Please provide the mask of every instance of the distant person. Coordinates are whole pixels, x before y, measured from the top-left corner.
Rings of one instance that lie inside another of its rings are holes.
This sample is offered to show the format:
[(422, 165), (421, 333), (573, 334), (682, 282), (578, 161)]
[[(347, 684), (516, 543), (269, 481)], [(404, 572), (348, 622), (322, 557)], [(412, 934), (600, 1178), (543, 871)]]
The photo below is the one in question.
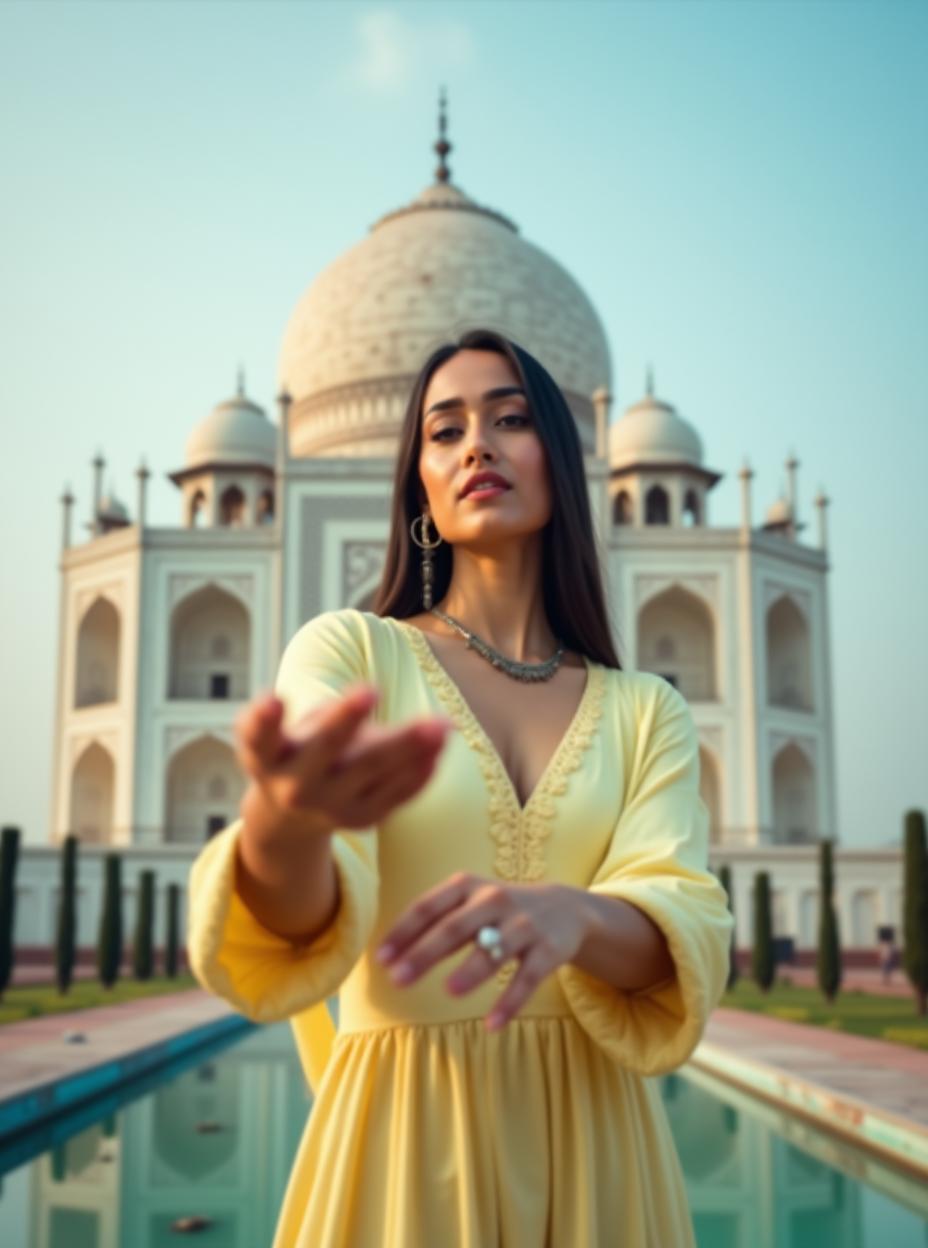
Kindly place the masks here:
[(880, 940), (880, 963), (882, 984), (890, 984), (892, 973), (900, 963), (899, 952), (893, 936), (889, 935)]
[[(690, 1057), (726, 985), (733, 920), (724, 889), (708, 868), (708, 812), (699, 794), (699, 748), (692, 713), (681, 693), (655, 673), (622, 671), (613, 646), (600, 575), (579, 434), (567, 402), (548, 372), (531, 355), (496, 333), (474, 331), (432, 353), (415, 381), (399, 442), (388, 548), (374, 610), (331, 609), (304, 623), (285, 649), (274, 696), (253, 700), (236, 722), (239, 759), (250, 777), (239, 818), (202, 847), (190, 873), (188, 953), (198, 981), (258, 1022), (290, 1019), (304, 1069), (317, 1090), (278, 1218), (273, 1248), (696, 1248), (683, 1175), (654, 1076), (676, 1070)], [(324, 1003), (339, 992), (338, 1033)]]

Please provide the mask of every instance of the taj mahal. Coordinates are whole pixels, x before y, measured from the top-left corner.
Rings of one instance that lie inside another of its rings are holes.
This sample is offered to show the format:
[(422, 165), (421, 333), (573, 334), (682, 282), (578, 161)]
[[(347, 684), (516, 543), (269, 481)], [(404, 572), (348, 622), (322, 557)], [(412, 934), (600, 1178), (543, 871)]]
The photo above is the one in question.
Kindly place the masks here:
[(282, 335), (273, 412), (254, 401), (240, 369), (234, 393), (195, 422), (168, 476), (177, 491), (176, 525), (158, 528), (146, 522), (147, 466), (139, 465), (134, 510), (104, 487), (106, 461), (94, 459), (88, 522), (79, 537), (70, 490), (61, 498), (60, 605), (48, 844), (21, 849), (15, 943), (36, 950), (53, 943), (59, 882), (59, 843), (70, 832), (80, 838), (78, 945), (93, 946), (102, 895), (104, 852), (118, 846), (124, 860), (125, 923), (132, 924), (139, 870), (154, 868), (158, 891), (156, 941), (163, 940), (164, 892), (171, 881), (183, 885), (201, 843), (236, 817), (244, 784), (233, 751), (233, 722), (244, 701), (273, 685), (282, 648), (303, 623), (323, 611), (349, 606), (369, 611), (385, 553), (396, 441), (413, 378), (431, 350), (471, 327), (498, 329), (537, 357), (560, 385), (579, 429), (596, 532), (622, 667), (657, 672), (677, 687), (691, 705), (700, 740), (701, 792), (711, 819), (710, 866), (731, 866), (738, 948), (751, 944), (753, 877), (759, 869), (771, 873), (775, 934), (810, 952), (818, 939), (818, 842), (834, 838), (838, 924), (844, 952), (876, 950), (878, 925), (901, 923), (900, 849), (843, 847), (837, 812), (825, 495), (801, 504), (796, 457), (786, 458), (784, 497), (755, 501), (748, 462), (740, 466), (740, 522), (726, 527), (711, 524), (712, 493), (724, 473), (707, 462), (700, 432), (656, 386), (654, 372), (643, 363), (641, 396), (616, 413), (609, 344), (593, 303), (569, 272), (502, 211), (479, 203), (452, 181), (442, 103), (434, 181), (408, 202), (378, 217), (363, 237), (313, 278), (290, 314)]

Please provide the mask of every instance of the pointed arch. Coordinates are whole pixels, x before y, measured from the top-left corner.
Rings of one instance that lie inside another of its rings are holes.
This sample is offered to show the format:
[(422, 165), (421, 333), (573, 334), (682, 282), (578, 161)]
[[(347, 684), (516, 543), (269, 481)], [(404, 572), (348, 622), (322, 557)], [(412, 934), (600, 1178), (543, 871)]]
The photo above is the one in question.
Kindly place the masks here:
[(210, 734), (204, 734), (179, 749), (171, 758), (167, 767), (165, 802), (165, 840), (172, 843), (201, 844), (236, 818), (246, 782), (236, 760), (232, 747)]
[(115, 792), (115, 763), (109, 751), (98, 742), (92, 742), (81, 753), (75, 763), (71, 774), (69, 829), (85, 844), (108, 844), (112, 842)]
[(645, 498), (645, 525), (668, 525), (670, 521), (670, 506), (669, 495), (663, 486), (655, 484), (648, 489)]
[(225, 699), (244, 700), (250, 695), (251, 626), (249, 613), (240, 600), (214, 584), (208, 584), (179, 601), (171, 618), (168, 698), (174, 699), (199, 700)]
[(775, 844), (808, 844), (818, 840), (816, 809), (816, 779), (813, 765), (807, 755), (793, 741), (782, 747), (774, 757), (772, 766), (773, 838)]
[(120, 650), (121, 628), (119, 612), (110, 600), (101, 595), (95, 599), (81, 620), (77, 635), (74, 701), (75, 708), (79, 708), (114, 702), (118, 699), (118, 677)]
[(628, 490), (622, 489), (616, 496), (613, 502), (613, 522), (617, 525), (630, 525), (634, 523), (634, 511), (632, 497)]
[(275, 505), (274, 492), (270, 487), (261, 491), (258, 498), (256, 519), (258, 524), (268, 524), (273, 523), (275, 516)]
[(237, 485), (233, 484), (224, 489), (219, 499), (219, 521), (222, 526), (241, 527), (245, 524), (246, 501), (244, 491)]
[(810, 631), (807, 619), (789, 594), (783, 594), (769, 608), (766, 615), (767, 700), (769, 705), (807, 711), (814, 710)]
[(197, 489), (190, 498), (188, 512), (188, 527), (195, 528), (204, 527), (206, 522), (206, 513), (207, 501), (205, 492), (201, 489)]
[(718, 696), (715, 666), (715, 624), (709, 608), (704, 600), (677, 583), (648, 600), (639, 613), (637, 627), (637, 669), (655, 672), (670, 680), (689, 701), (712, 701)]
[(691, 487), (686, 490), (683, 502), (681, 521), (685, 527), (697, 527), (703, 523), (702, 514), (702, 505), (699, 493)]

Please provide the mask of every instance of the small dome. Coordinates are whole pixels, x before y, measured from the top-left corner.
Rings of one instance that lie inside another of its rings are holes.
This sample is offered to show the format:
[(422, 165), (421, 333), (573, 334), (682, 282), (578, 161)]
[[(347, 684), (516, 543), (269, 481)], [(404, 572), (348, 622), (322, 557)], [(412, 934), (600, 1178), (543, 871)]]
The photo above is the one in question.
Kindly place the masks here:
[(112, 491), (99, 500), (98, 517), (102, 519), (126, 523), (130, 522), (127, 508)]
[(658, 399), (649, 393), (644, 398), (628, 407), (620, 419), (611, 426), (609, 433), (609, 465), (614, 468), (624, 467), (638, 462), (703, 464), (703, 448), (701, 440), (695, 429), (678, 415), (673, 406)]
[(243, 382), (240, 377), (237, 396), (220, 403), (193, 430), (187, 440), (185, 450), (186, 466), (190, 468), (214, 463), (235, 464), (275, 464), (277, 436), (275, 426), (269, 422), (263, 409), (249, 400), (244, 393)]
[(790, 503), (784, 498), (780, 496), (768, 509), (765, 516), (765, 526), (777, 526), (791, 523), (793, 518)]

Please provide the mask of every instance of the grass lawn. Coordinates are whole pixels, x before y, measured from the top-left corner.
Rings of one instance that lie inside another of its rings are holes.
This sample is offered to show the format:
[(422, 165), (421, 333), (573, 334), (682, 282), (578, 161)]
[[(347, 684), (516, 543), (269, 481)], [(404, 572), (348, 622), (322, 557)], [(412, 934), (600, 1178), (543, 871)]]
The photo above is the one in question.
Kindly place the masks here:
[(919, 1018), (914, 997), (898, 997), (869, 994), (860, 990), (841, 990), (830, 1005), (818, 988), (791, 985), (780, 980), (765, 994), (748, 978), (740, 978), (732, 991), (726, 992), (719, 1003), (722, 1007), (755, 1011), (784, 1019), (908, 1045), (928, 1051), (928, 1015)]
[(154, 977), (146, 981), (137, 981), (130, 978), (120, 978), (111, 989), (104, 988), (97, 979), (73, 981), (68, 993), (61, 996), (54, 984), (16, 987), (8, 987), (0, 1004), (0, 1025), (33, 1017), (114, 1004), (200, 987), (191, 974), (183, 973), (174, 978)]

